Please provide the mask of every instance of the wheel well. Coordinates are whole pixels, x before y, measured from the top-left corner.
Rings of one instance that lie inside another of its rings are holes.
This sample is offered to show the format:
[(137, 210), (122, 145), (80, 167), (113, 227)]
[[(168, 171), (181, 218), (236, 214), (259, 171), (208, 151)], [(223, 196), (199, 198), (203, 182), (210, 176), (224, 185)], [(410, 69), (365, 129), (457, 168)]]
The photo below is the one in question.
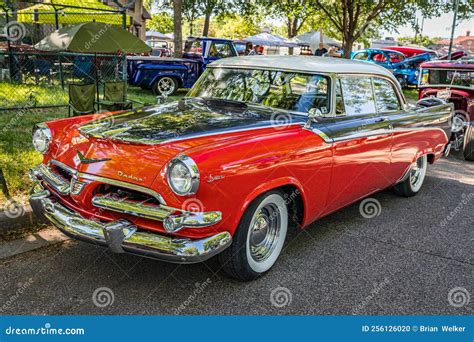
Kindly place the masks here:
[(435, 155), (433, 154), (427, 154), (427, 160), (429, 164), (433, 164), (435, 160)]
[(297, 187), (293, 185), (287, 185), (274, 189), (279, 190), (283, 192), (283, 196), (287, 205), (288, 205), (290, 226), (299, 227), (301, 226), (303, 221), (304, 215), (304, 205), (301, 193)]

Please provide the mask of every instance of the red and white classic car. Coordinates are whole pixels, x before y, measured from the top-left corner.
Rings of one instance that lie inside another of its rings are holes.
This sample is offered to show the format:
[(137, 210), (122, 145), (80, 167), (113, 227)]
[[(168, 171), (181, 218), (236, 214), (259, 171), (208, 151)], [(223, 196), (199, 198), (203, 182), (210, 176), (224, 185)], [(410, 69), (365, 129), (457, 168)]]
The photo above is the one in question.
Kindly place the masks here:
[(70, 237), (104, 246), (117, 253), (126, 252), (177, 263), (191, 263), (203, 261), (217, 254), (224, 268), (231, 276), (246, 280), (253, 279), (269, 271), (281, 253), (289, 227), (303, 228), (322, 217), (382, 189), (393, 188), (403, 196), (413, 196), (421, 190), (428, 165), (442, 156), (447, 146), (451, 105), (414, 108), (407, 105), (397, 81), (389, 71), (376, 65), (340, 59), (299, 56), (250, 56), (224, 59), (211, 64), (185, 98), (179, 101), (116, 114), (98, 119), (97, 115), (82, 116), (38, 124), (33, 133), (33, 144), (44, 156), (44, 162), (30, 171), (34, 183), (30, 202), (38, 216), (44, 217)]

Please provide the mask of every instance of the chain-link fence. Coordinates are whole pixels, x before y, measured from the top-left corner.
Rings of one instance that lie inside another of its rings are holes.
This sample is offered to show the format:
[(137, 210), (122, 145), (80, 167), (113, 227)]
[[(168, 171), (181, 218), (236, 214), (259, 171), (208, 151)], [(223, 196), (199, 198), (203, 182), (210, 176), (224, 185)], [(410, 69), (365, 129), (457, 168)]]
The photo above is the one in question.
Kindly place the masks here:
[(9, 52), (11, 53), (0, 53), (0, 109), (23, 108), (26, 102), (31, 107), (60, 106), (68, 105), (68, 85), (72, 83), (79, 83), (84, 84), (95, 83), (100, 87), (106, 82), (121, 80), (127, 80), (124, 71), (124, 57), (119, 55), (55, 53)]
[(28, 103), (30, 107), (59, 106), (68, 104), (68, 84), (73, 83), (95, 83), (100, 87), (106, 81), (126, 80), (126, 69), (124, 65), (125, 57), (120, 55), (102, 55), (69, 53), (65, 52), (55, 53), (46, 53), (35, 50), (34, 45), (57, 29), (81, 23), (95, 21), (127, 28), (131, 23), (131, 18), (127, 16), (124, 8), (112, 7), (99, 0), (80, 0), (17, 1), (7, 0), (0, 0), (0, 109), (23, 108), (24, 104)]

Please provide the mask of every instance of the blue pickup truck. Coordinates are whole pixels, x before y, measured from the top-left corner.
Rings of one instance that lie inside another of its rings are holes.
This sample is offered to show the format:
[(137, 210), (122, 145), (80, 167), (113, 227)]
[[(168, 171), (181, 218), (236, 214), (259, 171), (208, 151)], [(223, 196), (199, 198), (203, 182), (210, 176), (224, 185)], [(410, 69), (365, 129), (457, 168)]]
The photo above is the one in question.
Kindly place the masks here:
[(129, 85), (139, 86), (145, 89), (151, 89), (157, 95), (163, 94), (167, 96), (172, 95), (180, 88), (191, 88), (196, 81), (205, 69), (207, 65), (213, 61), (221, 58), (237, 56), (237, 51), (231, 40), (214, 38), (188, 38), (185, 43), (183, 58), (169, 58), (149, 56), (135, 56), (127, 58), (128, 78)]

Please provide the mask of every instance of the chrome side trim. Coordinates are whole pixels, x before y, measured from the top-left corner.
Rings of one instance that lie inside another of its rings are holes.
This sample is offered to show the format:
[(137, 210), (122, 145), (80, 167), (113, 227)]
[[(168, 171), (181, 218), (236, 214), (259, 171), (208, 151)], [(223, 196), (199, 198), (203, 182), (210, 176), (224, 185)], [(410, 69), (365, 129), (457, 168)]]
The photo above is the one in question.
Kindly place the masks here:
[(311, 127), (307, 129), (320, 137), (325, 141), (323, 142), (329, 143), (333, 143), (334, 141), (334, 139), (328, 137), (327, 134), (320, 130), (316, 128), (311, 128)]
[[(196, 194), (198, 190), (200, 183), (200, 174), (197, 165), (192, 158), (188, 157), (187, 155), (181, 154), (174, 158), (167, 164), (165, 174), (166, 172), (167, 180), (168, 184), (172, 191), (179, 196), (186, 196)], [(180, 162), (185, 165), (189, 172), (191, 176), (191, 186), (190, 190), (186, 193), (181, 193), (176, 190), (173, 185), (170, 178), (170, 173), (172, 168), (174, 164), (178, 163)]]
[(114, 252), (120, 253), (125, 252), (175, 263), (194, 263), (204, 261), (221, 252), (232, 244), (232, 238), (229, 232), (224, 231), (203, 239), (173, 238), (157, 233), (141, 231), (130, 222), (122, 220), (106, 223), (89, 220), (72, 211), (49, 198), (40, 198), (34, 201), (35, 205), (45, 217), (65, 234), (76, 239), (108, 247)]

